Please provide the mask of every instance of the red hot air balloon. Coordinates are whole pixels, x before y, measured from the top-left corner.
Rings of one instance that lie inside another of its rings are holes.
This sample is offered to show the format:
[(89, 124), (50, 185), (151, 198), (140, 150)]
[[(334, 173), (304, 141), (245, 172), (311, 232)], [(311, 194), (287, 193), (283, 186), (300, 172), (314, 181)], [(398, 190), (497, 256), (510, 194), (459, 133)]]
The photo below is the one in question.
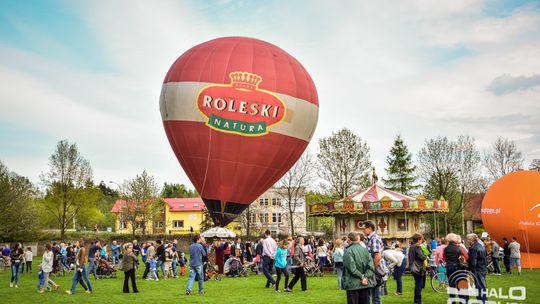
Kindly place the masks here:
[(216, 225), (224, 226), (229, 223), (263, 193), (280, 179), (300, 157), (313, 135), (318, 120), (318, 97), (314, 83), (304, 67), (293, 57), (275, 45), (256, 39), (240, 37), (226, 37), (208, 41), (192, 48), (181, 55), (171, 67), (165, 78), (160, 99), (160, 109), (166, 134), (178, 160), (205, 203)]

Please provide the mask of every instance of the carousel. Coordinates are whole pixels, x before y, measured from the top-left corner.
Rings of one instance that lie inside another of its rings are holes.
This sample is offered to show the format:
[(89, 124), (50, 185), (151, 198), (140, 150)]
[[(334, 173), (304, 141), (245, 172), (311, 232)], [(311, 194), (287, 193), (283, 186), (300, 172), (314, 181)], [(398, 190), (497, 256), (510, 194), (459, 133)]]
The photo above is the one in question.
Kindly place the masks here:
[[(375, 183), (368, 188), (350, 195), (342, 199), (332, 202), (314, 204), (310, 206), (310, 216), (319, 217), (335, 217), (335, 230), (336, 236), (345, 235), (349, 232), (354, 231), (360, 232), (363, 221), (372, 220), (377, 227), (377, 234), (383, 239), (405, 240), (416, 232), (426, 232), (422, 223), (422, 214), (432, 215), (435, 219), (439, 213), (448, 213), (448, 202), (441, 198), (437, 200), (428, 200), (422, 194), (415, 198), (383, 188)], [(437, 234), (439, 227), (431, 227), (431, 231)], [(436, 226), (439, 220), (434, 220)]]

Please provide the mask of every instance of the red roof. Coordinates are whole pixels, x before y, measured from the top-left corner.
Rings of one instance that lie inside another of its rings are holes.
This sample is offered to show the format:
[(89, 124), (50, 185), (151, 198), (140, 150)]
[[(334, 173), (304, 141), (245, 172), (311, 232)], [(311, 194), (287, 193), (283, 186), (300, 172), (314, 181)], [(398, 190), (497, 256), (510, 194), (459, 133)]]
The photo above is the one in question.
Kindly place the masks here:
[(171, 213), (172, 212), (179, 211), (200, 211), (204, 210), (205, 205), (201, 198), (197, 197), (198, 198), (168, 198), (162, 199), (169, 205)]
[[(171, 212), (186, 211), (202, 211), (205, 207), (204, 203), (200, 197), (196, 198), (167, 198), (163, 199), (169, 206)], [(126, 204), (126, 200), (117, 200), (111, 210), (112, 213), (119, 213), (122, 207)], [(133, 203), (128, 203), (127, 202), (128, 206)]]

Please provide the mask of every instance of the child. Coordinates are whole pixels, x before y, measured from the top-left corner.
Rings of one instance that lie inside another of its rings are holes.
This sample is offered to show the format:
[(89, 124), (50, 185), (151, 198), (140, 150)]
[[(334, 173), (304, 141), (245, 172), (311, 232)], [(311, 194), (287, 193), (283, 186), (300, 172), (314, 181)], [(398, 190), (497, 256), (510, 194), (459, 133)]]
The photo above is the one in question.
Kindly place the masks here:
[(155, 259), (151, 259), (150, 262), (150, 273), (147, 279), (148, 280), (154, 280), (158, 281), (159, 280), (157, 276), (157, 264)]
[(183, 251), (180, 255), (179, 262), (179, 264), (181, 268), (181, 276), (183, 277), (186, 271), (186, 261), (185, 254)]
[(31, 247), (27, 247), (27, 248), (24, 254), (24, 258), (26, 262), (26, 271), (27, 273), (31, 273), (32, 271), (32, 264), (33, 254), (31, 250)]
[[(41, 289), (45, 287), (45, 275), (43, 271), (40, 266), (40, 268), (38, 274), (37, 292), (41, 292)], [(57, 290), (60, 286), (50, 279), (47, 281), (49, 282), (48, 291), (50, 291), (52, 290), (51, 286), (52, 286)]]
[(38, 276), (37, 291), (40, 292), (41, 288), (45, 286), (45, 277), (43, 272), (41, 268), (40, 268), (38, 272)]

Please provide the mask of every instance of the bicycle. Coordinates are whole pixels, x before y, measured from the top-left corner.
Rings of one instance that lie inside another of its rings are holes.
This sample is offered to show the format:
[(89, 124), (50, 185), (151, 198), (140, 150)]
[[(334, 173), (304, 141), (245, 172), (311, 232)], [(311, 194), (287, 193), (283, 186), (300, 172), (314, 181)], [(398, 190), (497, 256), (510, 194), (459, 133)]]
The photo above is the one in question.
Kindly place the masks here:
[(434, 291), (438, 293), (446, 293), (449, 286), (449, 280), (447, 276), (446, 269), (444, 266), (440, 265), (441, 266), (437, 266), (436, 271), (431, 270), (434, 268), (430, 268), (431, 283), (431, 286)]

